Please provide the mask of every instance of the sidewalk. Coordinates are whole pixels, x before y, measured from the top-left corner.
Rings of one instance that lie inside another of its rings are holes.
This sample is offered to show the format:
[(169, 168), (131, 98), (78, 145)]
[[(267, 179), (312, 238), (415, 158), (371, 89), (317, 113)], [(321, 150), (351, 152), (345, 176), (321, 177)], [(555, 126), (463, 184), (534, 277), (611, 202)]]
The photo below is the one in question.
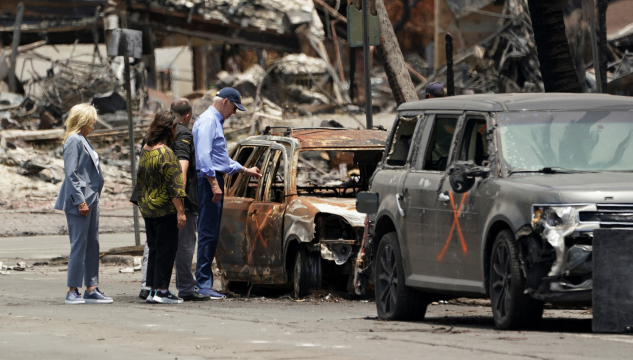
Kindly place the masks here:
[[(64, 213), (60, 211), (40, 212), (21, 212), (9, 210), (0, 211), (0, 237), (34, 236), (49, 235), (67, 235), (67, 226), (66, 217)], [(132, 207), (127, 209), (111, 210), (101, 210), (99, 224), (100, 233), (127, 233), (134, 232)], [(142, 233), (146, 230), (143, 219), (139, 213), (139, 227)]]
[[(67, 235), (49, 235), (45, 236), (24, 237), (26, 236), (0, 238), (0, 261), (5, 261), (5, 265), (14, 265), (16, 264), (8, 259), (22, 259), (26, 260), (47, 259), (69, 255), (70, 247), (69, 239)], [(99, 239), (100, 251), (104, 252), (114, 248), (125, 246), (133, 246), (135, 243), (134, 233), (125, 233), (121, 234), (100, 234)], [(140, 239), (142, 246), (145, 242), (146, 238), (145, 233), (141, 233)]]

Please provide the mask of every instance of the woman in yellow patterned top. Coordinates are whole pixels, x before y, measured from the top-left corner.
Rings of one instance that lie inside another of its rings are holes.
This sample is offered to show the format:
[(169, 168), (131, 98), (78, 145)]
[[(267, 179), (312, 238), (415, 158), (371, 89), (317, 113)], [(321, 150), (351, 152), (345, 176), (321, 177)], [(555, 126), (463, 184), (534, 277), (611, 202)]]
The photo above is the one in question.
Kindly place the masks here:
[(170, 148), (173, 144), (175, 137), (179, 116), (171, 111), (158, 112), (148, 129), (140, 156), (136, 187), (132, 198), (137, 204), (145, 221), (147, 242), (149, 249), (146, 284), (151, 287), (151, 292), (146, 301), (150, 303), (179, 303), (183, 301), (168, 290), (178, 246), (178, 229), (184, 227), (186, 220), (182, 199), (186, 196), (183, 186), (183, 179), (181, 167), (176, 156)]

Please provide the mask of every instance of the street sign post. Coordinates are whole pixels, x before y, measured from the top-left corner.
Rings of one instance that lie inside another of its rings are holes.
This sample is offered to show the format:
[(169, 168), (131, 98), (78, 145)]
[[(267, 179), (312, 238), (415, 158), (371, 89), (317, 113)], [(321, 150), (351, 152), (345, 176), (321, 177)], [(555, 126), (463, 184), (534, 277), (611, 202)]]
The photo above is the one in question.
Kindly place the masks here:
[[(131, 87), (129, 58), (132, 57), (139, 60), (142, 56), (142, 32), (137, 30), (123, 29), (116, 28), (106, 31), (107, 56), (122, 56), (124, 60), (125, 82), (129, 135), (130, 158), (132, 181), (132, 185), (135, 189), (137, 180), (136, 159), (134, 136), (134, 128), (131, 103)], [(139, 220), (138, 207), (133, 204), (133, 211), (135, 238), (135, 245), (140, 246), (140, 241)]]

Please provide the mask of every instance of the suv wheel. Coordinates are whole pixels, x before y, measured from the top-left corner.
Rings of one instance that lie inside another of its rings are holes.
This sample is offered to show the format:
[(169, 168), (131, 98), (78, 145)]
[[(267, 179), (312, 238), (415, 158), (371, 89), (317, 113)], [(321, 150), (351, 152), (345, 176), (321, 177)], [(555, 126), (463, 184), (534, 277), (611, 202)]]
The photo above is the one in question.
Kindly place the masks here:
[(502, 330), (530, 327), (539, 323), (543, 315), (543, 303), (532, 298), (523, 292), (526, 286), (525, 279), (520, 267), (518, 248), (515, 238), (510, 230), (503, 230), (498, 234), (493, 246), (490, 267), (490, 292), (492, 309), (495, 325)]
[(294, 292), (296, 298), (302, 297), (308, 295), (312, 290), (321, 288), (321, 269), (320, 254), (306, 251), (305, 249), (301, 249), (297, 252), (293, 274)]
[(392, 232), (384, 235), (381, 240), (378, 249), (375, 268), (375, 294), (378, 316), (381, 320), (422, 320), (426, 312), (428, 302), (422, 293), (405, 285), (405, 273), (400, 249), (396, 232)]

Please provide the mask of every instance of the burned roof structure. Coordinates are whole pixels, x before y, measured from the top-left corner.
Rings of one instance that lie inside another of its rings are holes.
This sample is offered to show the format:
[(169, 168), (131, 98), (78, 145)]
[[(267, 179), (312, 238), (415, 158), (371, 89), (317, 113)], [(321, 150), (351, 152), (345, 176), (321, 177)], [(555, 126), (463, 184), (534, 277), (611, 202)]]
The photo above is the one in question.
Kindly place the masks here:
[[(82, 43), (93, 43), (95, 20), (101, 33), (109, 15), (125, 15), (128, 27), (143, 30), (146, 34), (151, 31), (154, 38), (156, 47), (171, 46), (194, 45), (209, 42), (239, 44), (296, 53), (299, 45), (294, 31), (297, 26), (311, 21), (313, 15), (314, 7), (311, 1), (291, 0), (255, 0), (251, 1), (229, 0), (159, 0), (155, 1), (139, 0), (33, 0), (26, 3), (21, 29), (21, 43), (25, 44), (45, 39), (51, 44), (71, 44), (77, 39)], [(4, 44), (11, 44), (19, 0), (3, 0), (0, 4), (0, 38)]]

